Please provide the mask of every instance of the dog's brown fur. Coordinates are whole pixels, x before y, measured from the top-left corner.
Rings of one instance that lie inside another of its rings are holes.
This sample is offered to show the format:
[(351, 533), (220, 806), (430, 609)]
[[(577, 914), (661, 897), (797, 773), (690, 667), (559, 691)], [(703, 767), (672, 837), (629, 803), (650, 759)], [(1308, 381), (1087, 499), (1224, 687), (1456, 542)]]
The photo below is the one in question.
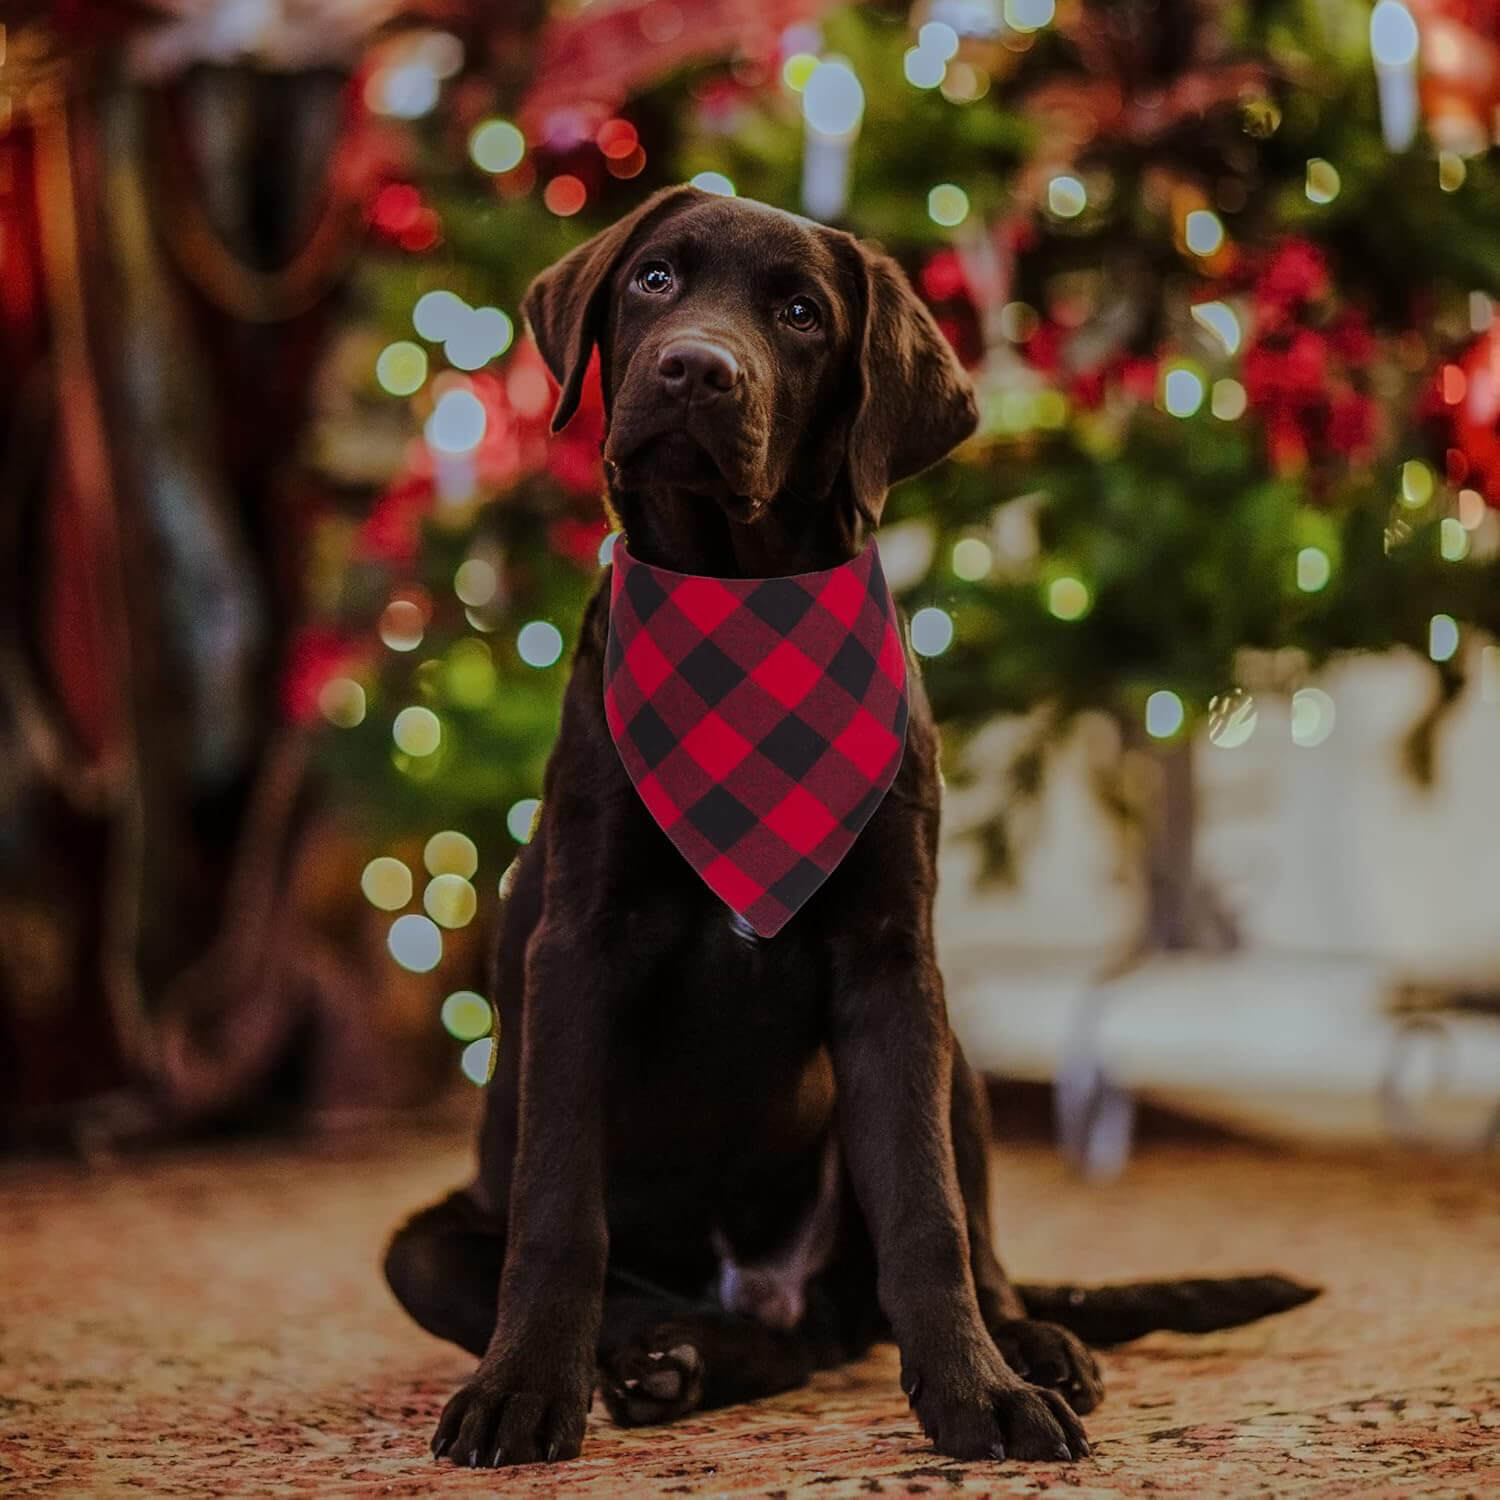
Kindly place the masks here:
[[(907, 747), (898, 778), (849, 855), (775, 939), (760, 941), (737, 923), (664, 837), (631, 788), (603, 719), (601, 678), (609, 588), (602, 582), (585, 613), (537, 827), (505, 907), (492, 986), (505, 1042), (490, 1088), (474, 1184), (413, 1218), (392, 1241), (385, 1268), (396, 1294), (424, 1327), (481, 1355), (477, 1372), (444, 1409), (433, 1450), (463, 1465), (498, 1465), (577, 1455), (596, 1374), (617, 1421), (648, 1422), (781, 1390), (887, 1336), (899, 1343), (903, 1389), (938, 1450), (958, 1458), (1071, 1458), (1089, 1451), (1078, 1420), (1103, 1394), (1093, 1357), (1066, 1327), (1028, 1319), (1028, 1298), (1106, 1342), (1157, 1326), (1219, 1326), (1291, 1305), (1305, 1294), (1279, 1278), (1087, 1294), (1011, 1287), (991, 1250), (984, 1099), (949, 1030), (931, 932), (939, 794), (936, 733), (914, 669)], [(526, 298), (526, 318), (562, 390), (554, 425), (567, 421), (597, 344), (609, 419), (605, 453), (610, 502), (638, 559), (685, 572), (766, 577), (831, 567), (858, 552), (891, 484), (939, 460), (976, 425), (971, 385), (894, 263), (844, 234), (762, 206), (681, 189), (664, 191), (541, 276)]]

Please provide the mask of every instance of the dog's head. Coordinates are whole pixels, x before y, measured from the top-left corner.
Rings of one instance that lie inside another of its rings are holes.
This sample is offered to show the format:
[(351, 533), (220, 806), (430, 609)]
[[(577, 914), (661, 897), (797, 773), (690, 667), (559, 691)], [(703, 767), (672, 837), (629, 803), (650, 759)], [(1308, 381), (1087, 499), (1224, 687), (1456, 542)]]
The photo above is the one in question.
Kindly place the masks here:
[(805, 532), (820, 513), (856, 538), (861, 524), (877, 520), (888, 486), (933, 464), (973, 431), (977, 415), (972, 388), (944, 338), (894, 262), (843, 233), (758, 203), (679, 187), (660, 192), (539, 276), (527, 292), (523, 309), (544, 359), (562, 388), (552, 427), (561, 429), (577, 407), (586, 365), (598, 345), (608, 426), (603, 452), (617, 504), (623, 494), (649, 508), (659, 496), (714, 503), (736, 527), (751, 526), (771, 514)]

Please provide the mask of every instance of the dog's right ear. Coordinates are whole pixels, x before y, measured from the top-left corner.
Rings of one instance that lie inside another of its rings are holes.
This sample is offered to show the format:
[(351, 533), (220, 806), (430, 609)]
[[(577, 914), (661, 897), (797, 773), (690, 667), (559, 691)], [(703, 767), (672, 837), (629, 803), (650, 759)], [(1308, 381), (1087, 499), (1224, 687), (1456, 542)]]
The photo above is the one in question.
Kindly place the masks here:
[(661, 189), (620, 220), (577, 247), (531, 282), (521, 306), (544, 362), (562, 389), (551, 422), (553, 432), (561, 429), (576, 411), (589, 358), (602, 330), (607, 308), (608, 283), (614, 270), (636, 236), (687, 202), (702, 195), (700, 191), (687, 185)]

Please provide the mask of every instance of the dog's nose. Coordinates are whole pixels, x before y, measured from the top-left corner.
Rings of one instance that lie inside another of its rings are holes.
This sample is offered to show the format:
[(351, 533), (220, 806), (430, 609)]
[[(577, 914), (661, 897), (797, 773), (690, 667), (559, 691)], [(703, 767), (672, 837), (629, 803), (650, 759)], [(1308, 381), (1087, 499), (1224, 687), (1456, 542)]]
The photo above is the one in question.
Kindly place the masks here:
[(704, 339), (678, 339), (662, 349), (658, 363), (659, 377), (666, 390), (675, 395), (688, 395), (699, 391), (711, 395), (730, 391), (740, 378), (740, 366), (732, 353), (723, 346)]

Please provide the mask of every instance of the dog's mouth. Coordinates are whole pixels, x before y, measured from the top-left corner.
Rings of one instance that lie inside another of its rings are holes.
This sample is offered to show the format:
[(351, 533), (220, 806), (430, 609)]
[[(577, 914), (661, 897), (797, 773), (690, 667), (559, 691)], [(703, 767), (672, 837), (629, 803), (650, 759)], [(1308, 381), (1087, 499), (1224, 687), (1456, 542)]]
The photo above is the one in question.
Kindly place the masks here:
[(648, 423), (614, 423), (606, 444), (605, 458), (620, 484), (631, 489), (666, 486), (705, 496), (717, 502), (731, 519), (742, 522), (752, 519), (764, 508), (764, 502), (746, 492), (753, 488), (747, 463), (738, 463), (720, 442), (700, 437), (680, 421), (668, 427), (658, 421)]

